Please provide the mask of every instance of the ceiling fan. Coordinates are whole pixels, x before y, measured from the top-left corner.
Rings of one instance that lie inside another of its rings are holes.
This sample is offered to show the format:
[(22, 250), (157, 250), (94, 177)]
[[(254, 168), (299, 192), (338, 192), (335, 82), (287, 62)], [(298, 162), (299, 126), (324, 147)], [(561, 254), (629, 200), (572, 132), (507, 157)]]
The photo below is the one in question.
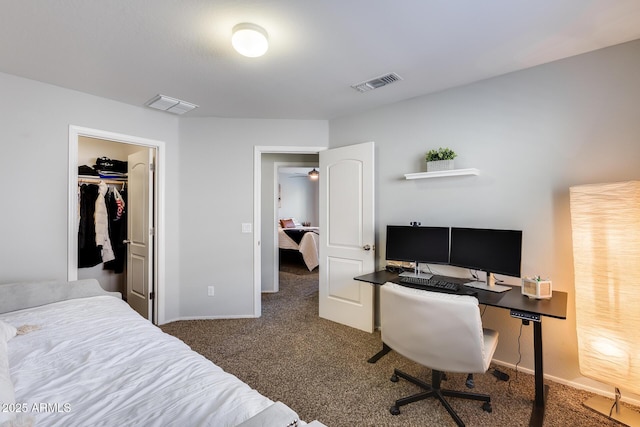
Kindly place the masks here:
[(301, 172), (297, 172), (289, 174), (288, 173), (288, 178), (306, 178), (314, 181), (318, 179), (319, 175), (319, 171), (315, 168), (313, 168), (313, 169), (306, 173)]

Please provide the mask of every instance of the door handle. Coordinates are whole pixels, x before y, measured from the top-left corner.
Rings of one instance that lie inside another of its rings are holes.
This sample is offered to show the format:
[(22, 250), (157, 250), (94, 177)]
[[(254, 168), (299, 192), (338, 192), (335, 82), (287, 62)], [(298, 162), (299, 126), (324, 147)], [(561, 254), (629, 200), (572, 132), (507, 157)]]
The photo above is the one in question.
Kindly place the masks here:
[(367, 251), (371, 250), (371, 246), (367, 244), (368, 245), (363, 246), (363, 248), (366, 252)]
[(123, 239), (123, 244), (129, 244), (132, 242), (129, 240), (125, 239), (124, 241)]

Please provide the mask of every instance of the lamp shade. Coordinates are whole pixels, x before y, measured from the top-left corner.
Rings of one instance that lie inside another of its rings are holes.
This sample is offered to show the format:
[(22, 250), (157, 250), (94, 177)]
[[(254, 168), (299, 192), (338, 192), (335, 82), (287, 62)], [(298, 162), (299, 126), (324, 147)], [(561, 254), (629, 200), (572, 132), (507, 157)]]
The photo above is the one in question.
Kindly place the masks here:
[(628, 182), (576, 186), (570, 188), (570, 200), (574, 263), (576, 319), (580, 372), (587, 377), (640, 394), (640, 181)]

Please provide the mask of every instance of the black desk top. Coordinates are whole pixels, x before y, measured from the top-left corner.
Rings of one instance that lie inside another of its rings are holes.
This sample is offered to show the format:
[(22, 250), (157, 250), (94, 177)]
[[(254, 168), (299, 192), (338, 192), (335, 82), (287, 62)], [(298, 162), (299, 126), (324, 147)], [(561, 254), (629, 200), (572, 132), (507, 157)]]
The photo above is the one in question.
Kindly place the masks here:
[[(481, 304), (502, 308), (523, 311), (560, 319), (566, 319), (567, 301), (567, 292), (553, 291), (552, 298), (539, 300), (530, 298), (521, 294), (520, 287), (512, 286), (512, 290), (500, 293), (468, 288), (475, 292), (479, 302)], [(355, 280), (362, 281), (371, 283), (375, 285), (382, 285), (387, 282), (393, 282), (398, 283), (398, 274), (384, 270), (374, 272), (353, 278)]]
[(398, 277), (398, 273), (389, 272), (385, 270), (383, 270), (359, 276), (354, 278), (354, 280), (362, 281), (371, 283), (377, 285), (382, 285), (387, 282), (396, 280)]
[(510, 291), (505, 292), (503, 297), (498, 302), (484, 302), (479, 298), (479, 302), (492, 306), (529, 312), (560, 319), (566, 319), (567, 303), (567, 293), (560, 291), (553, 291), (551, 299), (538, 299), (530, 298), (521, 294), (521, 288), (516, 286)]

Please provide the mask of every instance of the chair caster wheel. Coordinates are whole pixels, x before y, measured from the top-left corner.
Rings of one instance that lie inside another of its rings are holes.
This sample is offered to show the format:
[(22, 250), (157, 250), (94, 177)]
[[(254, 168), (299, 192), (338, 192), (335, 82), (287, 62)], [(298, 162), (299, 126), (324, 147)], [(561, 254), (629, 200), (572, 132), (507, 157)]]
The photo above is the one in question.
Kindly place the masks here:
[(473, 374), (468, 374), (467, 378), (465, 383), (467, 388), (471, 389), (475, 387), (474, 381)]
[(393, 374), (390, 379), (390, 381), (394, 382), (398, 382), (399, 380), (398, 376), (395, 374)]
[(399, 415), (400, 413), (400, 408), (394, 405), (390, 409), (390, 413), (393, 415)]
[(490, 402), (485, 402), (484, 404), (483, 402), (482, 408), (485, 412), (492, 413), (492, 406)]

